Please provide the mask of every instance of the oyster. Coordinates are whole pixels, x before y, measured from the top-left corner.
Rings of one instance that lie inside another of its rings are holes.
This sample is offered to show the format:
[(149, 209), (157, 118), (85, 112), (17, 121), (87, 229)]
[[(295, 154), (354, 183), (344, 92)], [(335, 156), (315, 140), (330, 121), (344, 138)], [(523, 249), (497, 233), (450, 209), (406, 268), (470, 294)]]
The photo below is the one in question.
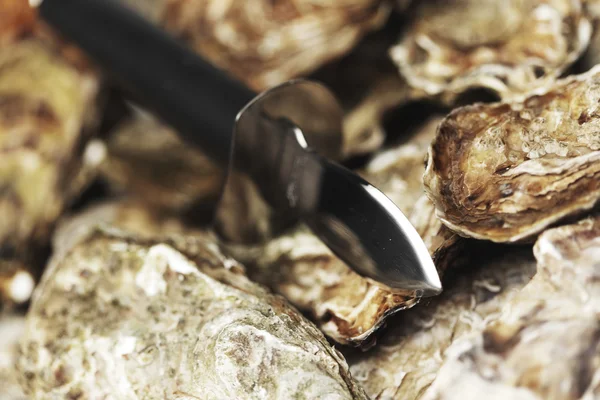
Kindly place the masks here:
[[(324, 332), (338, 343), (367, 346), (372, 343), (367, 341), (388, 316), (400, 310), (412, 307), (419, 299), (400, 293), (393, 293), (358, 275), (339, 259), (315, 236), (307, 228), (301, 227), (290, 233), (274, 239), (263, 248), (251, 250), (228, 248), (236, 257), (246, 261), (252, 278), (271, 287), (275, 291), (283, 295), (297, 307), (310, 313)], [(440, 271), (453, 259), (457, 237), (436, 219), (433, 207), (424, 194), (421, 183), (427, 146), (434, 134), (436, 121), (431, 121), (411, 142), (376, 157), (363, 172), (363, 176), (375, 183), (407, 214), (425, 240)]]
[[(445, 284), (445, 290), (441, 295), (397, 315), (388, 321), (388, 328), (376, 347), (365, 353), (347, 351), (346, 355), (353, 375), (361, 384), (371, 398), (382, 400), (427, 398), (427, 389), (435, 379), (447, 356), (448, 347), (458, 346), (463, 339), (475, 333), (479, 333), (495, 319), (504, 305), (509, 303), (535, 272), (535, 261), (530, 248), (515, 248), (509, 253), (487, 248), (477, 248), (477, 254), (472, 259), (480, 259), (468, 269), (462, 269)], [(459, 388), (450, 388), (458, 394), (465, 393)]]
[(0, 315), (0, 400), (26, 400), (27, 398), (20, 387), (16, 370), (14, 364), (17, 357), (18, 341), (24, 330), (25, 324), (25, 318), (20, 315), (5, 315)]
[(99, 85), (97, 76), (93, 72), (77, 67), (58, 53), (65, 48), (51, 45), (47, 41), (34, 36), (30, 33), (19, 33), (18, 38), (0, 47), (0, 222), (0, 276), (7, 277), (24, 266), (26, 270), (33, 268), (41, 261), (54, 223), (69, 202), (82, 191), (93, 175), (93, 171), (99, 161), (96, 147), (93, 142), (89, 142), (91, 130), (97, 118)]
[(144, 203), (158, 209), (177, 211), (189, 211), (213, 202), (218, 198), (224, 178), (222, 170), (215, 165), (197, 149), (182, 142), (175, 132), (149, 117), (138, 115), (120, 124), (106, 141), (107, 154), (100, 168), (101, 175), (109, 184), (113, 191), (126, 193)]
[(537, 399), (564, 400), (597, 398), (600, 394), (600, 332), (600, 287), (598, 283), (598, 261), (600, 257), (600, 217), (586, 219), (579, 223), (546, 231), (539, 238), (534, 249), (538, 264), (538, 274), (503, 309), (501, 316), (480, 333), (468, 338), (449, 349), (447, 359), (425, 399), (478, 399), (493, 393), (496, 399)]
[(390, 49), (391, 56), (410, 85), (424, 90), (431, 95), (441, 94), (450, 98), (471, 88), (487, 88), (497, 93), (503, 98), (517, 96), (534, 88), (548, 85), (582, 54), (588, 43), (591, 33), (591, 25), (582, 8), (582, 2), (578, 0), (488, 0), (482, 1), (466, 0), (422, 1), (410, 26), (398, 45)]
[(307, 73), (348, 51), (365, 33), (381, 26), (385, 21), (392, 6), (389, 2), (381, 0), (298, 0), (282, 2), (274, 2), (270, 0), (232, 1), (215, 0), (195, 1), (169, 0), (161, 22), (167, 29), (187, 42), (203, 56), (258, 91)]
[(343, 155), (347, 157), (368, 154), (378, 149), (383, 145), (386, 134), (383, 125), (384, 114), (417, 98), (418, 94), (397, 74), (397, 69), (387, 54), (388, 49), (396, 39), (401, 22), (397, 16), (393, 14), (384, 28), (367, 35), (344, 57), (320, 68), (312, 77), (328, 86), (337, 96), (344, 110), (343, 134), (344, 138)]
[(586, 73), (559, 81), (546, 91), (531, 95), (522, 102), (514, 103), (478, 104), (457, 109), (442, 122), (430, 150), (428, 164), (424, 179), (426, 189), (436, 205), (438, 217), (452, 230), (466, 236), (500, 242), (513, 242), (530, 239), (550, 225), (567, 217), (580, 214), (594, 207), (600, 198), (600, 122), (598, 108), (600, 97), (600, 66)]
[(190, 398), (226, 398), (247, 399), (272, 398), (297, 398), (365, 399), (364, 393), (350, 376), (344, 359), (325, 339), (319, 331), (281, 298), (272, 295), (246, 278), (236, 262), (223, 256), (209, 234), (158, 240), (127, 235), (114, 229), (89, 228), (58, 236), (56, 254), (35, 293), (21, 342), (17, 364), (23, 388), (33, 398), (68, 397), (137, 399)]

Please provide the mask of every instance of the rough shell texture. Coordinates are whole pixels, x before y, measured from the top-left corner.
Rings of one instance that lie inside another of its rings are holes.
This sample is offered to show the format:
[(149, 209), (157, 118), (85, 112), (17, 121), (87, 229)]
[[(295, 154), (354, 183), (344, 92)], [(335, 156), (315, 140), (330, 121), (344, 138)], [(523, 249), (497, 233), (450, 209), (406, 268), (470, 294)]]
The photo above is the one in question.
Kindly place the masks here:
[(436, 206), (438, 215), (447, 226), (463, 235), (500, 242), (512, 242), (531, 238), (550, 225), (566, 217), (581, 213), (592, 208), (600, 198), (600, 117), (598, 105), (600, 98), (600, 66), (584, 74), (559, 81), (546, 92), (530, 96), (518, 103), (477, 104), (455, 110), (442, 123), (430, 150), (428, 165), (424, 178), (425, 186)]
[(138, 237), (149, 239), (169, 235), (203, 235), (207, 233), (205, 228), (190, 227), (185, 224), (185, 219), (177, 213), (162, 213), (144, 203), (139, 200), (125, 197), (112, 200), (106, 200), (86, 207), (84, 212), (74, 215), (66, 215), (59, 222), (60, 229), (54, 234), (53, 241), (59, 244), (71, 236), (75, 237), (84, 233), (92, 226), (103, 224), (125, 231)]
[(480, 333), (469, 338), (449, 350), (447, 360), (431, 388), (426, 399), (479, 399), (483, 397), (498, 399), (534, 399), (557, 400), (591, 399), (600, 397), (600, 287), (598, 283), (600, 252), (600, 217), (586, 219), (578, 224), (549, 230), (540, 236), (534, 248), (539, 270), (531, 282), (503, 308), (501, 316)]
[(114, 191), (127, 193), (141, 202), (155, 208), (174, 211), (187, 211), (215, 201), (219, 195), (223, 181), (223, 172), (196, 148), (187, 145), (178, 138), (177, 134), (149, 117), (137, 116), (120, 124), (106, 141), (107, 156), (100, 168), (103, 177)]
[(17, 357), (18, 345), (18, 341), (24, 330), (25, 324), (25, 317), (18, 315), (12, 315), (2, 314), (0, 318), (0, 400), (26, 400), (27, 398), (23, 392), (18, 382), (18, 375), (14, 365)]
[(216, 0), (193, 1), (169, 0), (162, 20), (167, 29), (182, 38), (201, 54), (215, 64), (228, 71), (256, 90), (261, 90), (297, 76), (303, 75), (349, 50), (366, 32), (382, 25), (388, 14), (392, 4), (381, 0), (299, 0), (287, 1), (255, 0), (248, 1)]
[[(478, 250), (477, 259), (486, 260), (473, 263), (472, 269), (458, 271), (453, 280), (445, 282), (445, 290), (440, 296), (423, 302), (410, 310), (400, 313), (389, 320), (389, 326), (376, 347), (365, 353), (355, 352), (346, 354), (353, 375), (361, 384), (372, 399), (387, 400), (393, 399), (404, 400), (427, 398), (427, 391), (447, 358), (449, 348), (460, 347), (461, 340), (475, 333), (479, 333), (498, 316), (503, 306), (508, 303), (529, 280), (535, 272), (535, 262), (530, 248), (515, 248), (509, 253), (501, 250), (502, 254), (486, 248)], [(449, 388), (448, 391), (464, 395), (469, 389)]]
[[(252, 278), (269, 286), (292, 302), (297, 307), (310, 313), (324, 332), (338, 343), (367, 346), (373, 343), (368, 341), (389, 315), (417, 304), (418, 299), (397, 293), (391, 293), (357, 274), (341, 261), (307, 229), (299, 228), (293, 232), (275, 239), (254, 254), (235, 251), (236, 257), (247, 260)], [(435, 121), (425, 126), (424, 131), (415, 137), (414, 141), (379, 156), (364, 171), (363, 176), (375, 183), (407, 214), (425, 240), (441, 271), (455, 255), (456, 235), (441, 225), (435, 216), (433, 207), (423, 193), (421, 182), (427, 145), (434, 132)]]
[(563, 72), (586, 48), (591, 32), (590, 24), (582, 10), (582, 2), (578, 0), (489, 0), (482, 1), (465, 0), (422, 1), (416, 13), (412, 24), (397, 46), (390, 50), (391, 55), (410, 84), (432, 94), (442, 93), (451, 97), (470, 88), (481, 87), (490, 89), (506, 97), (525, 92), (533, 88), (546, 85)]
[(24, 389), (34, 398), (67, 397), (136, 399), (191, 398), (234, 398), (238, 399), (299, 398), (363, 399), (367, 397), (351, 378), (343, 357), (328, 344), (322, 334), (284, 301), (251, 282), (241, 273), (236, 262), (221, 255), (210, 236), (203, 235), (160, 240), (140, 239), (111, 230), (93, 229), (62, 236), (55, 255), (34, 296), (20, 348), (18, 363)]
[(94, 146), (86, 147), (93, 126), (97, 118), (98, 104), (98, 80), (95, 74), (73, 65), (58, 53), (58, 49), (38, 38), (27, 36), (0, 47), (0, 222), (0, 276), (16, 268), (10, 261), (23, 262), (28, 268), (37, 264), (40, 249), (47, 245), (53, 225), (68, 203), (77, 196), (91, 179), (98, 160), (94, 155)]

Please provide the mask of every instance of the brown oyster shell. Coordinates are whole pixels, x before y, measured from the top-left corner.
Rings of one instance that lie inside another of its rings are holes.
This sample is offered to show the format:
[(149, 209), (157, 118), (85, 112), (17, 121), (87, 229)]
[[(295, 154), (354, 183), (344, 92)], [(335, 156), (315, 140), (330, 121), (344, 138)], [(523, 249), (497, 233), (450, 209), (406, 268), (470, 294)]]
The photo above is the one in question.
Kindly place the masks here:
[(584, 74), (559, 81), (546, 91), (531, 95), (522, 102), (472, 105), (455, 110), (440, 125), (437, 136), (430, 149), (428, 165), (424, 178), (425, 188), (436, 205), (438, 217), (449, 227), (462, 235), (499, 242), (514, 242), (532, 238), (548, 226), (567, 217), (580, 214), (594, 207), (600, 198), (600, 121), (597, 110), (600, 97), (600, 66)]
[(100, 167), (101, 175), (109, 185), (112, 191), (119, 193), (125, 193), (147, 206), (163, 210), (183, 212), (192, 210), (215, 202), (220, 193), (225, 173), (196, 148), (183, 142), (175, 132), (148, 116), (137, 115), (120, 124), (106, 141), (107, 156)]
[(600, 217), (586, 219), (578, 224), (548, 230), (541, 235), (534, 248), (538, 266), (537, 275), (503, 309), (500, 317), (479, 334), (473, 336), (448, 351), (448, 357), (426, 399), (478, 399), (495, 392), (495, 398), (569, 400), (598, 398), (600, 391), (600, 340), (598, 266), (600, 258)]
[(32, 398), (67, 397), (137, 399), (191, 398), (248, 399), (306, 397), (310, 398), (367, 399), (350, 375), (344, 359), (315, 327), (279, 297), (272, 295), (246, 278), (236, 262), (223, 256), (210, 235), (176, 236), (170, 239), (144, 239), (112, 229), (74, 230), (57, 242), (57, 251), (35, 294), (21, 341), (17, 364), (23, 387)]
[[(361, 384), (372, 399), (384, 400), (406, 400), (427, 398), (427, 391), (447, 358), (448, 348), (459, 347), (462, 340), (480, 332), (497, 318), (503, 306), (510, 301), (535, 273), (535, 262), (530, 248), (515, 248), (508, 252), (503, 249), (484, 249), (478, 249), (470, 269), (460, 269), (450, 281), (445, 282), (443, 293), (395, 316), (388, 321), (388, 328), (375, 347), (366, 353), (345, 351), (353, 375)], [(457, 393), (465, 393), (459, 388), (448, 388)]]
[[(388, 316), (400, 310), (412, 307), (419, 299), (400, 293), (393, 293), (358, 275), (337, 257), (315, 236), (306, 227), (300, 227), (290, 233), (274, 239), (263, 248), (228, 248), (236, 257), (248, 262), (250, 277), (267, 285), (284, 296), (297, 307), (310, 313), (323, 332), (338, 343), (356, 346), (369, 346), (372, 335), (384, 322)], [(405, 213), (423, 237), (440, 271), (444, 269), (455, 258), (457, 237), (440, 223), (435, 216), (433, 207), (425, 195), (421, 183), (427, 146), (435, 131), (436, 120), (428, 124), (408, 143), (376, 157), (363, 172), (363, 176), (380, 187)]]
[(391, 56), (410, 85), (424, 90), (431, 95), (441, 94), (450, 98), (471, 88), (487, 88), (505, 98), (519, 95), (533, 88), (547, 86), (583, 53), (588, 43), (591, 33), (591, 26), (582, 8), (582, 1), (564, 0), (439, 0), (421, 2), (411, 25), (399, 43), (390, 50)]
[(282, 2), (267, 0), (235, 1), (211, 0), (199, 1), (169, 0), (161, 22), (167, 29), (188, 43), (204, 57), (246, 83), (255, 90), (259, 91), (313, 71), (319, 66), (345, 53), (367, 32), (379, 27), (385, 22), (391, 6), (390, 2), (379, 0), (294, 0)]

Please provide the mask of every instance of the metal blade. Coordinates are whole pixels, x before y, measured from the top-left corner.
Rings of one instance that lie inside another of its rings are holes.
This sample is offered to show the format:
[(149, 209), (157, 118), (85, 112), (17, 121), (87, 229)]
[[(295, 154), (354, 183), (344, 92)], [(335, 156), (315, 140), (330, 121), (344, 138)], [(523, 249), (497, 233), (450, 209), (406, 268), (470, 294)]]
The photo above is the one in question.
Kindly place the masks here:
[(321, 170), (319, 182), (319, 196), (312, 215), (305, 218), (309, 226), (328, 246), (339, 257), (354, 268), (359, 274), (368, 277), (393, 289), (414, 290), (416, 296), (431, 296), (439, 294), (442, 290), (441, 282), (428, 250), (416, 230), (395, 204), (380, 191), (352, 172), (321, 157)]

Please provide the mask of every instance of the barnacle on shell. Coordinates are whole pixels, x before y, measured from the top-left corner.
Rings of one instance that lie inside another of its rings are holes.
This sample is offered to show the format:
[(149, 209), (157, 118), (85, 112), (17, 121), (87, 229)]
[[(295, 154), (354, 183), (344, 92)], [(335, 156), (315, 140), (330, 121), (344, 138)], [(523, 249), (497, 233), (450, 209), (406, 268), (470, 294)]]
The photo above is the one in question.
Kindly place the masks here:
[(437, 213), (445, 225), (462, 235), (499, 242), (514, 242), (529, 239), (550, 225), (567, 217), (580, 214), (594, 207), (600, 198), (600, 66), (584, 74), (559, 81), (546, 91), (530, 95), (522, 102), (472, 105), (455, 110), (442, 122), (430, 150), (428, 164), (424, 179), (425, 186), (437, 209)]
[(311, 398), (366, 399), (364, 393), (350, 376), (346, 362), (316, 328), (283, 300), (248, 280), (236, 262), (223, 256), (209, 234), (158, 239), (142, 238), (111, 228), (94, 228), (88, 225), (87, 229), (76, 229), (69, 235), (62, 235), (55, 254), (34, 297), (21, 340), (17, 364), (23, 389), (34, 398), (57, 397), (84, 398), (156, 399), (171, 398), (260, 399), (275, 392), (279, 398)]
[(451, 98), (467, 89), (481, 87), (490, 89), (505, 98), (522, 93), (533, 88), (548, 85), (582, 54), (587, 45), (591, 32), (590, 24), (582, 8), (582, 2), (570, 0), (439, 0), (421, 2), (411, 25), (399, 43), (389, 51), (403, 75), (412, 86), (423, 89), (431, 95), (442, 94)]

